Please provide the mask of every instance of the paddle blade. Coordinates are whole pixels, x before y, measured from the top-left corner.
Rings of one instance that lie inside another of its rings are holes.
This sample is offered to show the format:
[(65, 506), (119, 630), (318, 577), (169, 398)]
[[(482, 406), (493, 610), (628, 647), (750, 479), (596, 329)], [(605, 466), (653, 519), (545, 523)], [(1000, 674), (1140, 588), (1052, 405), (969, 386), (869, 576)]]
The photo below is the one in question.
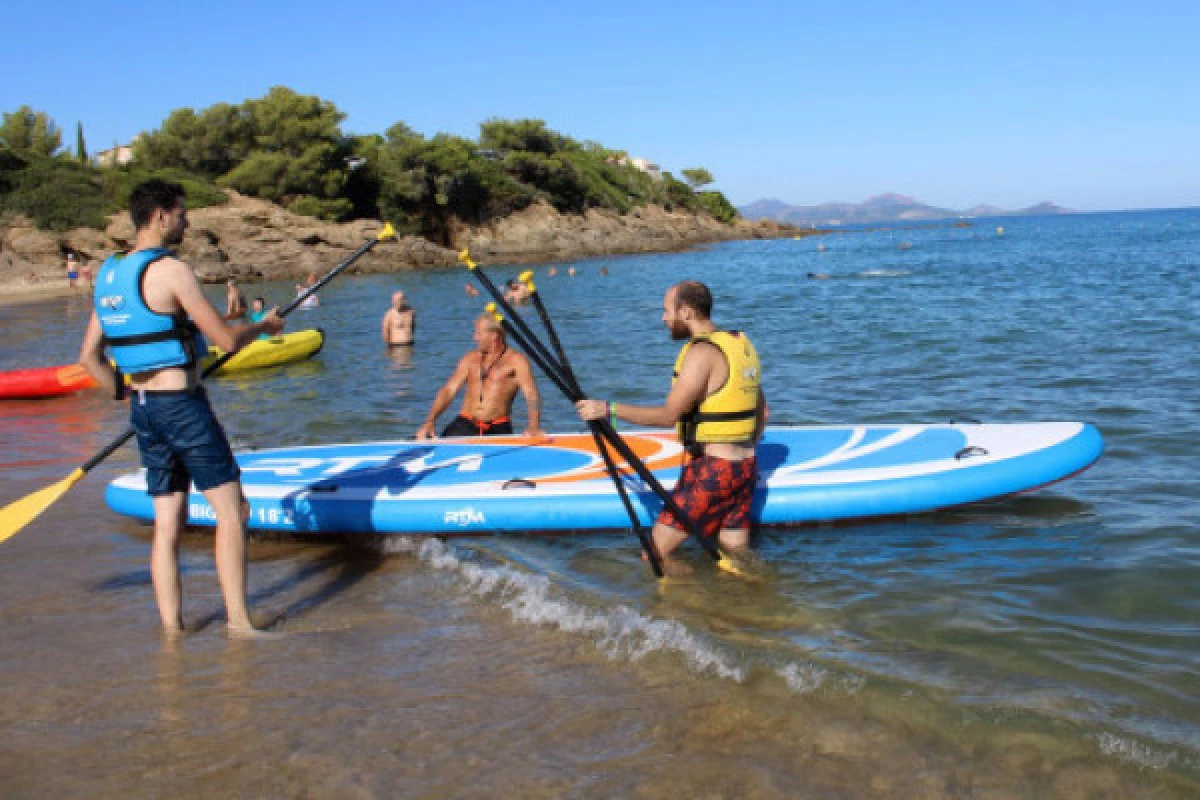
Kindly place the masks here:
[(392, 224), (388, 222), (376, 237), (378, 240), (383, 241), (397, 238), (397, 234)]
[(470, 258), (468, 249), (464, 248), (458, 255), (458, 260), (472, 270), (476, 268), (476, 263)]
[(40, 490), (12, 503), (0, 510), (0, 542), (4, 542), (24, 528), (64, 494), (85, 475), (84, 471), (78, 468), (64, 479), (50, 486)]

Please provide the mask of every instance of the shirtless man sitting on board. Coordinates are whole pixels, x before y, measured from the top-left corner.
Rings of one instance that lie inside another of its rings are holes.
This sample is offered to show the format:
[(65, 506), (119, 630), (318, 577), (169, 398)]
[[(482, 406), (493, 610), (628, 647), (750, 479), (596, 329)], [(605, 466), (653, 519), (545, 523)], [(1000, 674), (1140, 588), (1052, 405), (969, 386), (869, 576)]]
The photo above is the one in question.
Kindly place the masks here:
[(442, 432), (443, 437), (511, 434), (513, 430), (511, 419), (512, 404), (519, 387), (524, 397), (529, 417), (526, 435), (540, 436), (540, 398), (528, 359), (522, 354), (508, 348), (501, 324), (489, 315), (481, 315), (475, 322), (474, 340), (478, 348), (464, 355), (446, 384), (438, 391), (426, 420), (416, 432), (416, 439), (433, 439), (438, 416), (450, 406), (460, 389), (467, 387), (461, 412)]

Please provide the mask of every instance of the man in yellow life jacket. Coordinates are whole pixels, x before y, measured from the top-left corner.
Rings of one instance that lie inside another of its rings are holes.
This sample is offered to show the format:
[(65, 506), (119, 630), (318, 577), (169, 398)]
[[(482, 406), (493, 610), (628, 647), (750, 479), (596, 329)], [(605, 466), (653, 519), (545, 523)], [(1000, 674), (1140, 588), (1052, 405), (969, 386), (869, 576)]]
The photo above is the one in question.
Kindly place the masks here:
[[(749, 545), (752, 500), (757, 478), (755, 447), (766, 421), (766, 400), (761, 388), (761, 370), (756, 351), (745, 333), (719, 330), (711, 320), (712, 296), (705, 284), (686, 280), (669, 288), (664, 296), (662, 320), (674, 340), (687, 340), (676, 361), (674, 379), (664, 405), (651, 407), (589, 399), (576, 403), (577, 412), (584, 421), (610, 418), (650, 427), (676, 427), (681, 440), (693, 457), (688, 461), (672, 494), (678, 505), (706, 538), (717, 534), (721, 547), (728, 551), (745, 550)], [(690, 569), (670, 556), (687, 537), (686, 524), (664, 509), (653, 527), (653, 541), (667, 575), (686, 574)]]

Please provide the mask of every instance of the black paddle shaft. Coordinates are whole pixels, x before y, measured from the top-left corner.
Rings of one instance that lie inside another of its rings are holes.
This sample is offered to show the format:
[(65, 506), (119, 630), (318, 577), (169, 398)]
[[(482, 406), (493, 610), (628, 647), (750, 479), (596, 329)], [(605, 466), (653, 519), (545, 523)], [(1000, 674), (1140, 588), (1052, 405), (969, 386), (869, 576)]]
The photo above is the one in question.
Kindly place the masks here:
[[(313, 294), (375, 246), (382, 238), (376, 237), (367, 242), (331, 270), (319, 281), (304, 291), (293, 301), (277, 313), (282, 319), (296, 309), (303, 301)], [(137, 434), (133, 427), (129, 428), (81, 466), (81, 471), (85, 474), (105, 460)], [(227, 352), (217, 359), (202, 372), (201, 380), (208, 377), (232, 358), (235, 352)]]
[[(656, 577), (663, 578), (661, 562), (653, 543), (644, 530), (628, 496), (627, 490), (597, 425), (593, 422), (588, 423), (597, 450), (602, 456), (607, 469), (629, 518), (630, 522)], [(566, 382), (582, 397), (584, 394), (572, 369), (567, 356), (538, 292), (534, 289), (532, 296), (533, 302), (557, 356)]]
[[(663, 502), (665, 507), (679, 520), (684, 523), (689, 533), (695, 537), (715, 561), (721, 561), (721, 556), (715, 544), (701, 534), (691, 519), (678, 505), (653, 474), (606, 420), (597, 420), (590, 422)], [(545, 347), (534, 347), (516, 327), (509, 322), (509, 315), (537, 342), (536, 338), (495, 287), (476, 266), (473, 270), (481, 279), (481, 283), (491, 292), (508, 316), (501, 318), (505, 330), (573, 404), (586, 399), (576, 386), (568, 385), (553, 359), (546, 361), (540, 351)]]

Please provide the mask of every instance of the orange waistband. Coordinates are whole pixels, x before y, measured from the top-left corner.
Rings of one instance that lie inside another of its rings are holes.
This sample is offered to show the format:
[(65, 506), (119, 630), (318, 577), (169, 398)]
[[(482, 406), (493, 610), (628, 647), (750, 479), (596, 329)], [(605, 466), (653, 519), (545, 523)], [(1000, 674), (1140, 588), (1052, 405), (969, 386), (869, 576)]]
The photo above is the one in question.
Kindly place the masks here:
[(505, 416), (488, 421), (476, 419), (463, 413), (462, 417), (482, 430), (486, 430), (497, 425), (511, 422), (510, 416)]

